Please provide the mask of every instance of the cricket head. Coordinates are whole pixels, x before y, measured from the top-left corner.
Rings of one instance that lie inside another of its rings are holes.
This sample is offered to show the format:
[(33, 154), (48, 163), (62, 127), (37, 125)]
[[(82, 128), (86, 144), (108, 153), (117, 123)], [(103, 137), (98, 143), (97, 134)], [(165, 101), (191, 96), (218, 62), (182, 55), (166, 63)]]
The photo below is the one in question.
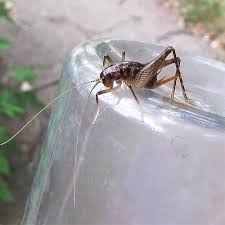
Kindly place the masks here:
[(106, 73), (104, 69), (100, 74), (100, 79), (104, 86), (109, 88), (113, 86), (114, 79), (113, 78), (110, 73)]

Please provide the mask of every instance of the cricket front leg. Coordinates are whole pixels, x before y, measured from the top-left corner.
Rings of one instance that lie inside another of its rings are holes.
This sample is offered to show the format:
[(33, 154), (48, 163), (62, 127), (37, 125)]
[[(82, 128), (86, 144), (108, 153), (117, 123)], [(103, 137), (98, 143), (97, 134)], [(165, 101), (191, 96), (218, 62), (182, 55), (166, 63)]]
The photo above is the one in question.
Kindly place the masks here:
[(103, 90), (99, 91), (96, 93), (96, 97), (97, 111), (93, 121), (93, 124), (95, 124), (95, 123), (100, 111), (99, 101), (98, 96), (104, 94), (118, 90), (121, 86), (122, 82), (118, 82), (118, 86)]

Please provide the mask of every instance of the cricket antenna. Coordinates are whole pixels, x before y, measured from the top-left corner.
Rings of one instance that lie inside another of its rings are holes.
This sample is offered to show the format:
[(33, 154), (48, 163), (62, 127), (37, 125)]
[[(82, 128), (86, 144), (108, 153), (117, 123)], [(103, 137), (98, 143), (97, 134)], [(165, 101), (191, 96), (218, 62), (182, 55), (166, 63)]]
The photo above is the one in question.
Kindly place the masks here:
[(6, 144), (12, 140), (22, 131), (37, 117), (53, 103), (59, 99), (61, 97), (72, 90), (81, 86), (85, 85), (89, 83), (95, 82), (99, 83), (100, 81), (100, 79), (96, 79), (96, 80), (89, 81), (78, 85), (75, 85), (63, 92), (53, 99), (44, 107), (35, 115), (23, 126), (12, 136), (7, 140), (4, 142), (0, 143), (0, 146), (2, 146)]
[(92, 92), (95, 88), (101, 81), (101, 79), (97, 79), (95, 84), (90, 91), (82, 107), (79, 120), (78, 123), (76, 143), (74, 158), (74, 167), (75, 165), (74, 174), (74, 199), (73, 197), (74, 203), (74, 207), (75, 209), (76, 199), (76, 184), (77, 174), (79, 169), (79, 165), (77, 165), (77, 155), (79, 140), (79, 135), (82, 121), (85, 109), (89, 98)]

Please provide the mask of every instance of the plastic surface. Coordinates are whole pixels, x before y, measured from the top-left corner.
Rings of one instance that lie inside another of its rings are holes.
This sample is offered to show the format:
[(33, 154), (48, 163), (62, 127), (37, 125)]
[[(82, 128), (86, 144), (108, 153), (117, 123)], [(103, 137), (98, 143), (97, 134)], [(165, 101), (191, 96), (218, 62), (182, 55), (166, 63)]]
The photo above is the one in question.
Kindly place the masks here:
[[(141, 89), (135, 91), (141, 103), (144, 113), (144, 122), (141, 122), (141, 116), (140, 111), (129, 90), (125, 87), (115, 93), (106, 94), (99, 96), (101, 111), (94, 127), (92, 123), (96, 112), (95, 94), (97, 90), (104, 89), (103, 85), (99, 85), (93, 92), (84, 111), (83, 121), (80, 128), (76, 170), (74, 168), (74, 156), (76, 149), (77, 130), (82, 105), (91, 88), (93, 83), (83, 86), (59, 99), (52, 112), (46, 139), (30, 197), (27, 203), (25, 214), (22, 224), (138, 224), (185, 224), (189, 225), (210, 224), (225, 224), (225, 169), (225, 64), (200, 57), (196, 57), (177, 51), (178, 56), (182, 59), (181, 68), (188, 95), (197, 107), (188, 106), (184, 103), (180, 87), (178, 82), (176, 94), (176, 103), (170, 103), (169, 98), (172, 84), (165, 85), (153, 91), (149, 91)], [(121, 51), (125, 50), (129, 60), (144, 62), (149, 61), (162, 52), (163, 47), (142, 43), (117, 40), (100, 40), (87, 43), (73, 51), (65, 63), (60, 85), (60, 92), (64, 91), (76, 83), (78, 84), (98, 78), (102, 67), (103, 56), (108, 54), (118, 62), (121, 58)], [(169, 66), (160, 76), (174, 74), (174, 66)], [(76, 198), (75, 207), (73, 202), (74, 190), (74, 175), (76, 171)]]

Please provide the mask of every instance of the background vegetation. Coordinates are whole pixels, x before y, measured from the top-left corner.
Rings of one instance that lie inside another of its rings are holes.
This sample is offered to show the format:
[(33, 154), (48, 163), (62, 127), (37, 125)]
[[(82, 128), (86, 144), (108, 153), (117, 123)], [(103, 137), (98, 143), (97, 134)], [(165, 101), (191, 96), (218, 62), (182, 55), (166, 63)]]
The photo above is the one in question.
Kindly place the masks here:
[(181, 12), (183, 16), (185, 21), (188, 26), (200, 23), (204, 24), (208, 30), (219, 32), (224, 32), (225, 30), (225, 1), (223, 0), (181, 0)]
[[(28, 108), (33, 107), (39, 108), (42, 106), (36, 97), (32, 89), (32, 85), (30, 84), (37, 76), (37, 72), (35, 68), (29, 66), (25, 66), (16, 68), (11, 68), (5, 71), (1, 67), (4, 67), (0, 59), (0, 117), (0, 121), (6, 121), (8, 125), (9, 121), (16, 117), (20, 119), (25, 118)], [(6, 145), (0, 147), (0, 201), (10, 203), (14, 201), (14, 198), (9, 186), (7, 179), (10, 175), (11, 171), (10, 164), (8, 157), (11, 150), (19, 149), (17, 144), (17, 146), (11, 142)], [(14, 24), (15, 22), (10, 15), (13, 5), (10, 1), (6, 0), (0, 0), (0, 19), (8, 22), (9, 23)], [(4, 142), (6, 140), (10, 137), (10, 131), (5, 124), (5, 126), (0, 123), (0, 142)], [(12, 47), (11, 43), (6, 37), (0, 36), (0, 53)]]

